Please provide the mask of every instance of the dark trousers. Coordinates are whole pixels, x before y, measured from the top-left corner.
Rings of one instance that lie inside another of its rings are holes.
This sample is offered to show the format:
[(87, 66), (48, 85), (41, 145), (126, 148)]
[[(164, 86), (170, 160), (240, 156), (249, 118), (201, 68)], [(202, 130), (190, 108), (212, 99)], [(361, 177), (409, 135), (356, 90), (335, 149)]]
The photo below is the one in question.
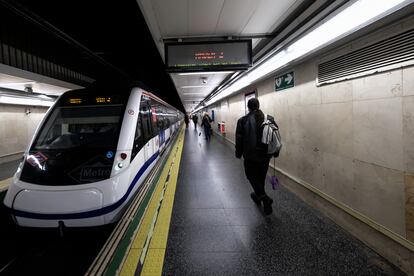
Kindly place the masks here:
[(264, 160), (266, 161), (257, 162), (248, 160), (244, 160), (244, 167), (246, 176), (250, 183), (255, 193), (258, 197), (264, 196), (266, 195), (264, 185), (265, 187), (266, 177), (267, 173), (269, 164), (269, 159)]
[(206, 140), (210, 140), (211, 138), (211, 130), (209, 126), (204, 126), (204, 131)]

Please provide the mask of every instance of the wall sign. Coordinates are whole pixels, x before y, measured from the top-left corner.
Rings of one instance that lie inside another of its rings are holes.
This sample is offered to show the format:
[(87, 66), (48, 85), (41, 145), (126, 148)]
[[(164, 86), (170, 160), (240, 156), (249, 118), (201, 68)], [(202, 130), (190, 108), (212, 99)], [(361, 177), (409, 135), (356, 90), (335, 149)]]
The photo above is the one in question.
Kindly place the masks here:
[(294, 72), (292, 71), (293, 72), (289, 72), (282, 75), (276, 76), (275, 81), (275, 91), (278, 91), (293, 87), (294, 87)]

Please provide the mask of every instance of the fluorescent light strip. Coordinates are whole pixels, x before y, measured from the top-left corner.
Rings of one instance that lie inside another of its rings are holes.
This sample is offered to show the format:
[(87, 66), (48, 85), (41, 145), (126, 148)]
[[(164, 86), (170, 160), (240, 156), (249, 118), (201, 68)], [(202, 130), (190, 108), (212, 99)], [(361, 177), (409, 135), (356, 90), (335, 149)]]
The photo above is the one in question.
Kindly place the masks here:
[(37, 106), (43, 106), (48, 107), (52, 106), (54, 102), (45, 100), (28, 98), (18, 97), (4, 96), (0, 95), (0, 103), (6, 104), (17, 105)]
[(183, 73), (179, 73), (177, 74), (181, 76), (190, 75), (203, 75), (220, 74), (227, 74), (234, 73), (234, 71), (213, 71), (209, 72), (195, 72)]
[(389, 13), (396, 9), (414, 2), (413, 0), (360, 0), (355, 2), (350, 6), (343, 10), (327, 21), (286, 48), (280, 51), (257, 67), (253, 69), (237, 81), (222, 91), (206, 103), (208, 105), (222, 99), (258, 80), (267, 76), (278, 69), (295, 60), (302, 57), (310, 52), (320, 49), (326, 45), (334, 42), (348, 34), (356, 31), (385, 16)]
[(195, 88), (211, 88), (216, 86), (206, 85), (196, 85), (194, 86), (181, 86), (180, 88), (186, 89)]
[(201, 93), (203, 92), (197, 93), (199, 92), (195, 92), (193, 93), (189, 92), (187, 93), (182, 93), (182, 95), (204, 95), (207, 93)]

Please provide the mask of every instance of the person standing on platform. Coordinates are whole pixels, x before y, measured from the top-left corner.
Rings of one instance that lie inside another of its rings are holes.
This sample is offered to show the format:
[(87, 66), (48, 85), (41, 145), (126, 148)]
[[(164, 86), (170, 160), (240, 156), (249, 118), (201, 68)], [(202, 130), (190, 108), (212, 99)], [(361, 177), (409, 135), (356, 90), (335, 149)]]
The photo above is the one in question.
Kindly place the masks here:
[[(272, 213), (272, 206), (273, 200), (265, 193), (265, 187), (266, 177), (271, 156), (267, 152), (267, 145), (261, 142), (262, 130), (262, 124), (265, 119), (264, 113), (259, 109), (260, 105), (259, 101), (255, 98), (248, 100), (248, 107), (249, 113), (238, 120), (236, 130), (236, 149), (235, 154), (237, 158), (244, 157), (244, 168), (246, 176), (255, 192), (250, 194), (252, 199), (259, 206), (263, 201), (264, 213), (267, 215)], [(274, 123), (274, 118), (268, 115), (267, 119)]]
[(197, 130), (197, 128), (198, 118), (196, 114), (195, 113), (192, 117), (193, 123), (194, 121), (195, 130)]
[(189, 118), (188, 114), (186, 114), (184, 119), (186, 127), (187, 130), (189, 122)]
[(209, 115), (208, 115), (206, 111), (203, 116), (201, 126), (205, 127), (204, 128), (205, 138), (207, 141), (211, 139), (211, 124), (212, 120)]

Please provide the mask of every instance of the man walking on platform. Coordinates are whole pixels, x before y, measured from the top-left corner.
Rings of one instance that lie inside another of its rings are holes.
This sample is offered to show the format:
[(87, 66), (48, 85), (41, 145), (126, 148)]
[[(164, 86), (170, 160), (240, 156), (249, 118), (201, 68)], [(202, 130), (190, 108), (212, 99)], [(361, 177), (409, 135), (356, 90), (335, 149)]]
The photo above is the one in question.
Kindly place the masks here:
[[(268, 154), (267, 145), (262, 142), (262, 125), (265, 119), (265, 115), (259, 108), (259, 101), (255, 98), (248, 100), (248, 105), (249, 113), (238, 120), (236, 130), (236, 157), (240, 159), (243, 155), (244, 161), (244, 167), (246, 176), (255, 192), (250, 194), (252, 199), (259, 206), (263, 201), (264, 213), (267, 215), (272, 213), (272, 206), (273, 200), (267, 195), (266, 195), (264, 186), (270, 159), (272, 155)], [(272, 116), (267, 116), (266, 119), (273, 123), (275, 123)]]
[(186, 127), (186, 130), (188, 128), (189, 120), (189, 115), (187, 114), (185, 114), (185, 118), (184, 119)]
[(207, 141), (211, 139), (211, 124), (212, 120), (208, 114), (208, 113), (205, 112), (202, 119), (201, 126), (205, 127), (204, 128), (205, 137)]
[(194, 123), (195, 129), (197, 129), (198, 118), (196, 114), (195, 113), (192, 117), (192, 119)]

